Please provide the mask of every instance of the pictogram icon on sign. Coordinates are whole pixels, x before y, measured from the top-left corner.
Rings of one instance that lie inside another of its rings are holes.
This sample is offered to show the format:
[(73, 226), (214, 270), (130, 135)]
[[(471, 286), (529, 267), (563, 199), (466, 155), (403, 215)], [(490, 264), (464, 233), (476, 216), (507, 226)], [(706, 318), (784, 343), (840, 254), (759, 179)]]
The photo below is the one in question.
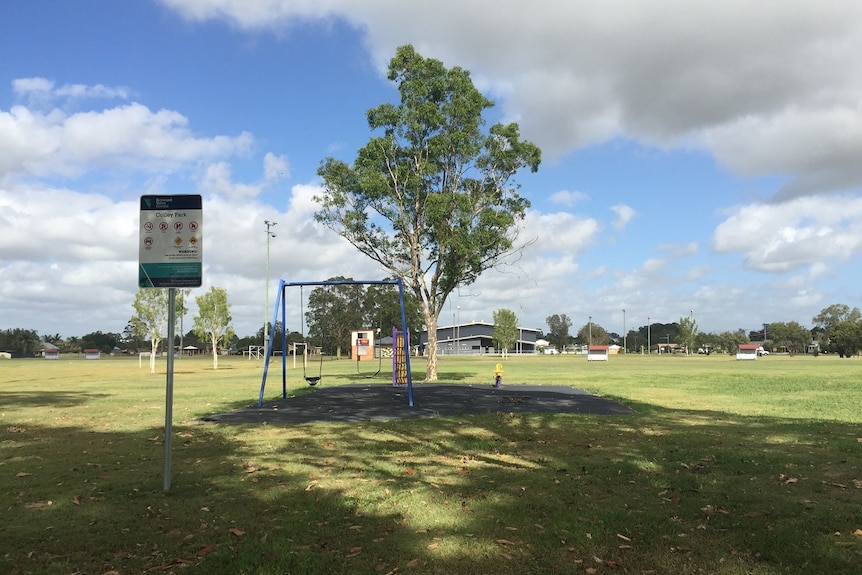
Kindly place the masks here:
[(178, 221), (174, 223), (174, 227), (176, 231), (181, 231), (183, 228), (183, 223), (180, 221)]
[(153, 231), (154, 227), (154, 224), (151, 222), (145, 222), (144, 227), (145, 231), (149, 232)]
[(192, 231), (197, 231), (198, 227), (198, 223), (196, 221), (193, 221), (189, 222), (189, 229)]
[(162, 231), (167, 231), (169, 227), (167, 223), (163, 221), (159, 223), (159, 229)]

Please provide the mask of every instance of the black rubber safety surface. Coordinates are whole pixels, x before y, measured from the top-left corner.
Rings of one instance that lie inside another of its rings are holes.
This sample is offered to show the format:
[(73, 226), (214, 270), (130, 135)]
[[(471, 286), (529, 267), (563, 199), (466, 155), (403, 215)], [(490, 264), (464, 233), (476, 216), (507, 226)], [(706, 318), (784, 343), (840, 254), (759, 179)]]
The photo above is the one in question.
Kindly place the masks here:
[(322, 421), (331, 422), (358, 422), (498, 413), (553, 413), (576, 414), (619, 415), (634, 413), (628, 406), (571, 387), (534, 385), (505, 385), (499, 389), (489, 385), (422, 383), (413, 385), (413, 406), (409, 407), (407, 386), (394, 387), (390, 384), (350, 384), (317, 388), (305, 394), (266, 402), (260, 408), (256, 404), (229, 412), (203, 417), (204, 421), (223, 423), (301, 423)]

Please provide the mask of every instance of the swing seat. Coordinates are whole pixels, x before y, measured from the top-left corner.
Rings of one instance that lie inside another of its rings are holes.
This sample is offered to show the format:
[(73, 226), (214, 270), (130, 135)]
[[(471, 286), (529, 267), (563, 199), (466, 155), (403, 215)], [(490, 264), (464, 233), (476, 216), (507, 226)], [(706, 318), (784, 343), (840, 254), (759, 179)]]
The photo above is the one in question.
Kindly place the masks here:
[(306, 380), (310, 386), (315, 386), (320, 381), (321, 377), (305, 377)]

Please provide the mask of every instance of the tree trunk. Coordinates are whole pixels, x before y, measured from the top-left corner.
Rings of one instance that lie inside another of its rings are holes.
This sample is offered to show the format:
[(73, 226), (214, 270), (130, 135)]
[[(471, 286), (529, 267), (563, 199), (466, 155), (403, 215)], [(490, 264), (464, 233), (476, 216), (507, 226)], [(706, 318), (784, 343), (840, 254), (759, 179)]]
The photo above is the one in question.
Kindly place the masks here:
[(156, 373), (155, 369), (155, 365), (156, 353), (159, 341), (152, 338), (151, 343), (150, 366), (151, 375)]
[(218, 369), (218, 360), (217, 339), (215, 335), (211, 335), (211, 339), (213, 358), (213, 370)]
[(428, 357), (426, 371), (425, 382), (436, 382), (438, 378), (437, 375), (437, 350), (438, 346), (437, 329), (438, 318), (425, 311), (425, 321), (428, 335), (427, 348)]

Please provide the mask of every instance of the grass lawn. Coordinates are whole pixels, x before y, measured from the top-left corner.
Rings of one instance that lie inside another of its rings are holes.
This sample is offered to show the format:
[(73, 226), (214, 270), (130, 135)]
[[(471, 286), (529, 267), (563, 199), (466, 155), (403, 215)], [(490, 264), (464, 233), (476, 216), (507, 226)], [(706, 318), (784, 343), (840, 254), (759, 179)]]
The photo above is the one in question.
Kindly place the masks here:
[[(637, 412), (630, 416), (498, 414), (357, 424), (221, 425), (199, 422), (198, 417), (254, 403), (259, 392), (262, 363), (223, 357), (216, 372), (208, 359), (178, 358), (175, 372), (172, 490), (163, 494), (165, 368), (153, 376), (134, 359), (0, 361), (0, 574), (117, 575), (148, 573), (301, 575), (322, 573), (417, 574), (633, 573), (638, 574), (856, 574), (862, 562), (862, 364), (859, 359), (772, 356), (742, 363), (726, 356), (650, 357), (632, 355), (588, 364), (582, 355), (497, 358), (442, 357), (440, 381), (491, 384), (495, 363), (504, 363), (504, 383), (570, 385), (622, 401)], [(355, 362), (326, 361), (322, 386), (358, 381)], [(271, 364), (267, 398), (280, 394), (280, 363)], [(299, 370), (289, 370), (290, 393), (307, 393)], [(416, 382), (424, 375), (424, 362), (413, 360)], [(414, 384), (415, 402), (422, 403), (422, 383)]]

